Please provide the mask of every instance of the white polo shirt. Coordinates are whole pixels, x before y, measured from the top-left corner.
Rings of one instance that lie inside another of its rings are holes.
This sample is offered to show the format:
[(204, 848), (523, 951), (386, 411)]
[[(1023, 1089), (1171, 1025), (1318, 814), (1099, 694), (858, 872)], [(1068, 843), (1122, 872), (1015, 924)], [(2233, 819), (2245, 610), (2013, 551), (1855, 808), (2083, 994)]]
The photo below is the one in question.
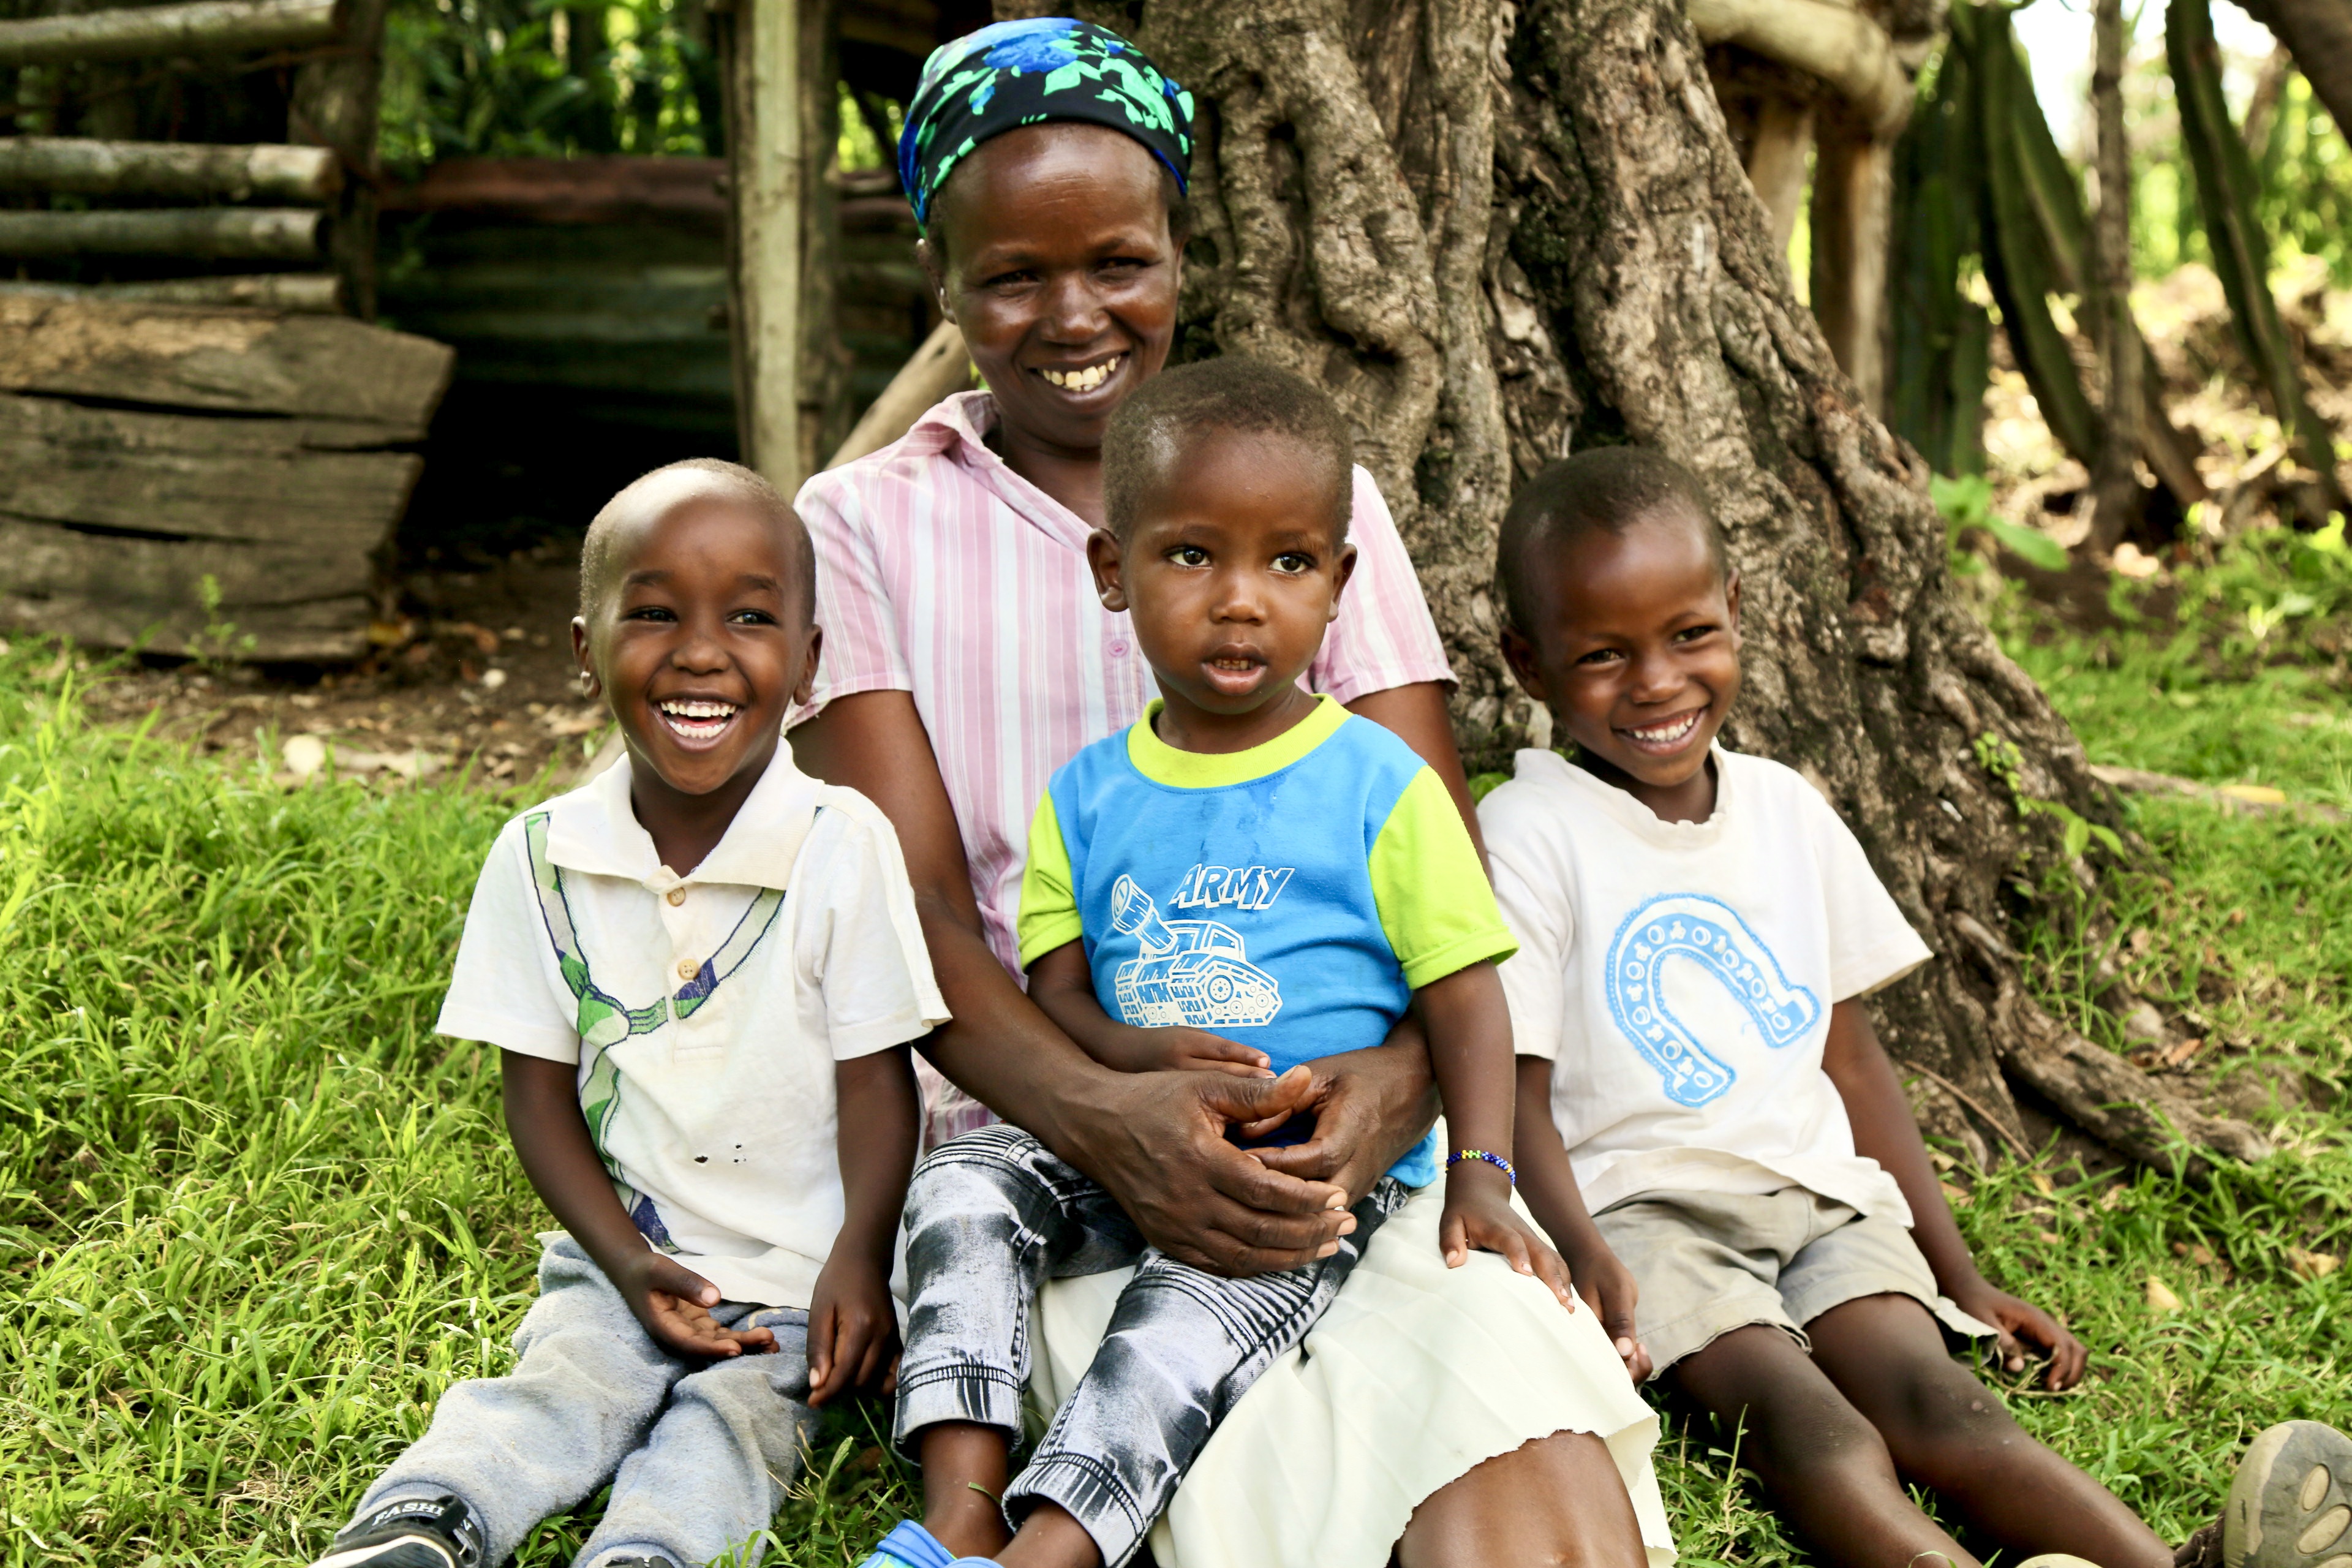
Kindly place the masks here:
[(479, 878), (436, 1031), (578, 1067), (583, 1114), (622, 1202), (648, 1240), (712, 1281), (730, 1300), (804, 1309), (844, 1216), (836, 1138), (860, 1131), (836, 1129), (835, 1064), (912, 1041), (949, 1017), (928, 961), (898, 843), (883, 814), (856, 792), (809, 779), (782, 747), (706, 861), (682, 878), (663, 864), (631, 806), (631, 762), (625, 757), (583, 787), (525, 812), (502, 829)]
[(1488, 794), (1479, 810), (1498, 902), (1521, 948), (1501, 970), (1517, 1054), (1553, 1061), (1553, 1111), (1584, 1199), (1592, 1213), (1644, 1192), (1685, 1190), (1761, 1194), (1796, 1184), (1861, 1212), (1910, 1223), (1908, 1205), (1890, 1174), (1856, 1151), (1843, 1101), (1822, 1068), (1831, 1007), (1897, 980), (1933, 956), (1881, 884), (1850, 829), (1803, 776), (1776, 762), (1716, 748), (1716, 807), (1706, 823), (1664, 822), (1634, 797), (1549, 751), (1520, 750), (1513, 780)]

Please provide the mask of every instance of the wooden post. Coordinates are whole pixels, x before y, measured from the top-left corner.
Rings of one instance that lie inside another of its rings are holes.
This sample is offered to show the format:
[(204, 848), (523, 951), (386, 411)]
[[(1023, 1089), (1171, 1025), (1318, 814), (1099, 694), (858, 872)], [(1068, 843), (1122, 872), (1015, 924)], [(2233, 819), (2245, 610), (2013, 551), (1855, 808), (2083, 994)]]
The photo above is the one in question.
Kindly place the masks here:
[(351, 310), (362, 320), (373, 321), (376, 311), (376, 249), (378, 208), (376, 142), (386, 0), (345, 0), (339, 48), (325, 58), (308, 61), (298, 68), (289, 114), (289, 140), (331, 149), (345, 172), (328, 239), (329, 256)]
[(806, 163), (803, 119), (794, 97), (801, 80), (802, 0), (739, 0), (725, 15), (728, 51), (731, 313), (742, 460), (792, 496), (806, 474), (798, 378), (801, 335), (802, 250), (801, 215)]
[(1894, 141), (1839, 106), (1822, 115), (1815, 163), (1811, 223), (1811, 305), (1837, 362), (1853, 382), (1864, 404), (1875, 411), (1884, 409), (1885, 389), (1885, 335)]

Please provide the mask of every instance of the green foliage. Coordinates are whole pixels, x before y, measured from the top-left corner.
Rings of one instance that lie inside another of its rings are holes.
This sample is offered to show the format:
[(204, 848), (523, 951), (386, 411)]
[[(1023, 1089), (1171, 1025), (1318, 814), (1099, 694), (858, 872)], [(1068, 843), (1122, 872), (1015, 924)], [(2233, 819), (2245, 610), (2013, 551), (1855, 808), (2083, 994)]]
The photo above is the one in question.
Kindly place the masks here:
[(438, 159), (456, 156), (552, 156), (613, 153), (700, 155), (719, 150), (719, 86), (697, 0), (394, 0), (387, 18), (380, 152), (388, 165), (411, 174)]
[(2281, 245), (2326, 260), (2335, 284), (2352, 287), (2352, 155), (2342, 132), (2299, 72), (2290, 72), (2258, 162), (2263, 192), (2255, 208), (2261, 228)]
[(1983, 568), (1980, 560), (1958, 549), (1961, 535), (1971, 529), (1981, 531), (2028, 563), (2050, 571), (2062, 571), (2069, 564), (2065, 549), (2042, 531), (2011, 521), (1993, 511), (1991, 487), (1982, 476), (1971, 474), (1953, 479), (1939, 474), (1930, 476), (1930, 497), (1947, 522), (1955, 570), (1968, 575)]

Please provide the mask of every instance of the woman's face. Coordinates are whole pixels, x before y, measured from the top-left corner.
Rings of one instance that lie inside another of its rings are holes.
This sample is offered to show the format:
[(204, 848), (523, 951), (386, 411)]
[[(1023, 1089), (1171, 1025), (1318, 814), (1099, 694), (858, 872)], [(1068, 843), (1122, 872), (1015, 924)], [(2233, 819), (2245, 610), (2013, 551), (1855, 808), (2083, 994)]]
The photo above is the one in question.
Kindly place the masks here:
[(926, 241), (920, 255), (1011, 432), (1070, 453), (1098, 451), (1108, 417), (1135, 388), (1162, 367), (1172, 337), (1178, 297), (1179, 253), (1170, 229), (1160, 165), (1141, 144), (1114, 130), (1083, 123), (1056, 122), (1020, 128), (990, 140), (959, 163), (938, 195), (938, 252)]

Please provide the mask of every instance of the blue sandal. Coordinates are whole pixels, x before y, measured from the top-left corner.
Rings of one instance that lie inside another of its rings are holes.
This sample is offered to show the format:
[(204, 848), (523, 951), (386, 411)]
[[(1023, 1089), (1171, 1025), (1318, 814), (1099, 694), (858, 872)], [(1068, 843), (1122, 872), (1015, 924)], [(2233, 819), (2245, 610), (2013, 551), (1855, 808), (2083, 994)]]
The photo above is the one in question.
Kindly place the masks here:
[(997, 1568), (991, 1559), (974, 1557), (956, 1558), (928, 1530), (913, 1520), (902, 1520), (888, 1532), (858, 1568)]

